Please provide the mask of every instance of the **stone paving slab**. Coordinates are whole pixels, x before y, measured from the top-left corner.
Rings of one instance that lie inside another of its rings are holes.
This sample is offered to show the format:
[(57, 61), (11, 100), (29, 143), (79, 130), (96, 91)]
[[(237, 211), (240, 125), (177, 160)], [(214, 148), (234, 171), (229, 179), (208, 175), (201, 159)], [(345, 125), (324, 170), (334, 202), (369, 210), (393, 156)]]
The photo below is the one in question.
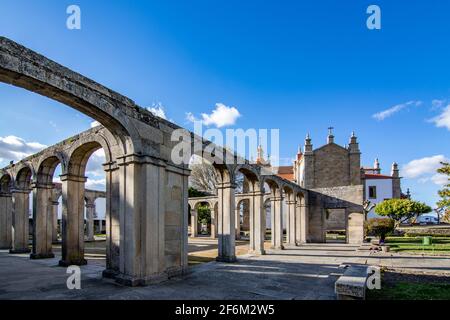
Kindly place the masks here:
[(298, 247), (288, 247), (284, 250), (268, 250), (268, 254), (264, 256), (243, 255), (238, 257), (238, 262), (231, 264), (212, 262), (198, 265), (190, 269), (190, 273), (181, 278), (175, 278), (160, 284), (136, 288), (123, 287), (110, 280), (102, 279), (101, 274), (104, 267), (101, 263), (89, 260), (89, 264), (81, 267), (82, 273), (82, 290), (68, 290), (66, 286), (68, 275), (65, 268), (56, 266), (59, 258), (44, 260), (29, 260), (28, 255), (11, 255), (4, 251), (0, 251), (0, 299), (177, 299), (216, 299), (221, 300), (234, 299), (238, 300), (279, 299), (305, 299), (324, 300), (335, 299), (334, 290), (334, 283), (344, 270), (338, 267), (343, 263), (383, 265), (393, 268), (416, 268), (442, 272), (450, 275), (450, 259), (445, 257), (421, 257), (395, 254), (375, 255), (365, 252), (357, 251), (357, 247), (349, 245), (308, 244)]

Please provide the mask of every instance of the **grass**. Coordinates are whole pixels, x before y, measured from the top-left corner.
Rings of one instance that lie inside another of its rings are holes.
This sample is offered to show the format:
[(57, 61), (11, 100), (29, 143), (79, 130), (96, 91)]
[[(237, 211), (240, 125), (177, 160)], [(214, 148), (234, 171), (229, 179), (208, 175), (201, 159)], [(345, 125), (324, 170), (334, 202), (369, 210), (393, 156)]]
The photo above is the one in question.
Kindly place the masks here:
[(448, 277), (440, 275), (424, 274), (410, 274), (400, 273), (393, 271), (387, 271), (382, 273), (381, 290), (367, 290), (367, 299), (372, 300), (450, 300), (450, 282)]
[(432, 283), (413, 283), (402, 282), (377, 290), (368, 290), (368, 300), (450, 300), (450, 284), (440, 283), (442, 284)]
[(396, 252), (418, 253), (421, 254), (439, 254), (450, 255), (450, 238), (446, 237), (433, 237), (431, 245), (426, 246), (422, 245), (423, 237), (387, 237), (386, 242), (390, 247), (391, 251)]

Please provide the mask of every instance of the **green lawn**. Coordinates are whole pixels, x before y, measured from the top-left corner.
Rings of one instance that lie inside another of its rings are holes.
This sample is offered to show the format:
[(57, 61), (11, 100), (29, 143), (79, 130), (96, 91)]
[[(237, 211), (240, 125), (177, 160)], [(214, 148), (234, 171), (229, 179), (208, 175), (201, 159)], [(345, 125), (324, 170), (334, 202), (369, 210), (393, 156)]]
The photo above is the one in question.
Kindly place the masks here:
[(423, 237), (387, 237), (386, 242), (390, 247), (391, 251), (396, 252), (418, 253), (421, 254), (423, 253), (428, 254), (439, 254), (450, 255), (450, 237), (433, 237), (431, 245), (426, 246), (422, 245)]
[(415, 283), (399, 282), (390, 286), (386, 286), (379, 290), (368, 290), (367, 298), (370, 300), (450, 300), (450, 283)]

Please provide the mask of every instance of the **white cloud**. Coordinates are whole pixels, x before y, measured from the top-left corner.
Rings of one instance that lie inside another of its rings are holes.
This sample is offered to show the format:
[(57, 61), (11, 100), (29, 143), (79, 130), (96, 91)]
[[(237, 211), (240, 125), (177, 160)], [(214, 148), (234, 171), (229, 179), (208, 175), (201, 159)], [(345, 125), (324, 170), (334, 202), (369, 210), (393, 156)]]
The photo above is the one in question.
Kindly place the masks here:
[[(207, 126), (214, 125), (219, 128), (226, 126), (234, 125), (239, 117), (241, 116), (237, 108), (233, 107), (229, 107), (221, 103), (216, 103), (215, 108), (211, 114), (201, 113), (203, 124)], [(187, 120), (191, 122), (198, 121), (192, 113), (187, 113)]]
[(149, 107), (146, 109), (156, 116), (161, 117), (159, 118), (167, 119), (164, 108), (162, 104), (163, 103), (158, 102), (153, 104), (152, 107)]
[(92, 123), (91, 121), (90, 127), (92, 128), (102, 125), (97, 121), (93, 121)]
[(90, 179), (88, 178), (85, 184), (85, 188), (88, 189), (100, 190), (104, 190), (106, 185), (106, 179)]
[(12, 160), (14, 161), (18, 161), (30, 155), (38, 152), (47, 147), (46, 145), (36, 142), (28, 142), (21, 138), (14, 136), (8, 136), (4, 137), (0, 137), (0, 161), (4, 160), (8, 162)]
[(431, 177), (431, 179), (436, 185), (443, 186), (450, 183), (448, 177), (446, 175), (437, 173)]
[(437, 127), (444, 127), (450, 130), (450, 105), (448, 105), (443, 111), (441, 114), (434, 118), (429, 121), (433, 122), (436, 126)]
[(104, 151), (101, 147), (100, 149), (93, 153), (88, 162), (86, 170), (86, 174), (88, 178), (95, 177), (104, 177), (105, 174), (103, 168), (103, 163), (105, 163), (105, 155)]
[(396, 105), (386, 110), (376, 113), (372, 116), (375, 120), (381, 121), (399, 112), (404, 109), (407, 109), (412, 106), (418, 106), (422, 105), (422, 101), (410, 101), (408, 102)]
[(414, 179), (415, 178), (419, 178), (418, 181), (420, 183), (425, 183), (431, 181), (438, 185), (443, 185), (443, 175), (436, 173), (436, 170), (441, 167), (441, 162), (446, 162), (449, 160), (443, 155), (434, 155), (436, 156), (426, 157), (410, 161), (410, 162), (403, 166), (402, 171), (402, 175), (406, 178)]

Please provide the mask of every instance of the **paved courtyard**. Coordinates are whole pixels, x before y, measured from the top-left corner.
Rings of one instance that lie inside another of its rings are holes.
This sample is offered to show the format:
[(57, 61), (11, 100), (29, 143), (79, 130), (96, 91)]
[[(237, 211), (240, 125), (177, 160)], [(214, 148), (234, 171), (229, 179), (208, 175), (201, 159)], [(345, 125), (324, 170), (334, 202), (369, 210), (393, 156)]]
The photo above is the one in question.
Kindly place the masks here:
[[(66, 286), (67, 275), (66, 269), (57, 266), (58, 257), (48, 260), (29, 260), (28, 255), (11, 255), (4, 251), (0, 251), (0, 299), (218, 299), (334, 299), (334, 283), (343, 272), (339, 265), (349, 263), (380, 265), (399, 270), (417, 270), (442, 274), (450, 277), (450, 257), (425, 257), (400, 254), (371, 254), (366, 251), (358, 251), (356, 246), (341, 244), (309, 244), (298, 247), (288, 247), (284, 250), (268, 250), (268, 255), (262, 256), (240, 255), (238, 263), (228, 264), (214, 262), (196, 264), (190, 268), (190, 273), (182, 278), (175, 278), (163, 283), (146, 287), (132, 288), (121, 286), (112, 281), (101, 279), (101, 273), (104, 268), (104, 258), (101, 251), (101, 242), (87, 244), (88, 265), (82, 267), (82, 290), (68, 290)], [(217, 247), (215, 240), (203, 239), (190, 239), (190, 254), (212, 256)], [(238, 253), (245, 252), (246, 242), (238, 242)]]

